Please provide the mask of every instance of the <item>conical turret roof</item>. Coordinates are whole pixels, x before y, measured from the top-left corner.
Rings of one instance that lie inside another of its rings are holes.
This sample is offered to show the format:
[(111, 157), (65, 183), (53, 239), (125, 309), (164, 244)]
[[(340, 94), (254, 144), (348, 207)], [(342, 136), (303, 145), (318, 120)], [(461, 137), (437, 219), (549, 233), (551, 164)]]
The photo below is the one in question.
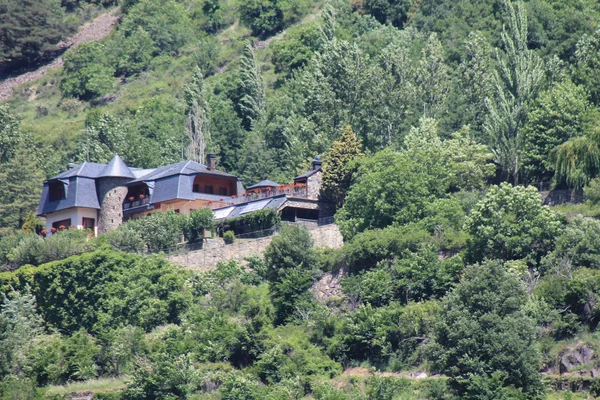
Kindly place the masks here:
[(131, 171), (118, 154), (117, 153), (114, 157), (106, 166), (102, 171), (99, 177), (103, 178), (108, 177), (115, 177), (128, 178), (135, 179), (135, 175)]

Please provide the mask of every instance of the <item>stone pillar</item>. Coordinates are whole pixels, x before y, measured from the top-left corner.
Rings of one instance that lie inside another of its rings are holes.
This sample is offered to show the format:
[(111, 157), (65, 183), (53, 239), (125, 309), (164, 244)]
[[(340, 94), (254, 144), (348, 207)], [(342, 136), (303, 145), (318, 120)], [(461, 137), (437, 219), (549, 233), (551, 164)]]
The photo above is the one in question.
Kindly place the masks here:
[(131, 179), (127, 178), (101, 178), (97, 180), (97, 191), (101, 209), (99, 210), (98, 229), (98, 234), (106, 233), (118, 227), (123, 221), (123, 202), (128, 192), (128, 188), (124, 185)]

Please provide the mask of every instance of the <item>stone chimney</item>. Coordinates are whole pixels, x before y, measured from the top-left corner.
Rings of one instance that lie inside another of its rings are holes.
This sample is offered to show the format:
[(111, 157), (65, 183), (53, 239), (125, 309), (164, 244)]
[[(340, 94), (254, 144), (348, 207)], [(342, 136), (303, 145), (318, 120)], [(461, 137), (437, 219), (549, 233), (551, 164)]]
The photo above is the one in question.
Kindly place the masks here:
[(216, 153), (208, 153), (207, 156), (207, 168), (210, 170), (212, 170), (216, 168)]
[(322, 166), (322, 161), (320, 160), (320, 156), (317, 155), (313, 161), (312, 162), (312, 170), (316, 170), (321, 168)]

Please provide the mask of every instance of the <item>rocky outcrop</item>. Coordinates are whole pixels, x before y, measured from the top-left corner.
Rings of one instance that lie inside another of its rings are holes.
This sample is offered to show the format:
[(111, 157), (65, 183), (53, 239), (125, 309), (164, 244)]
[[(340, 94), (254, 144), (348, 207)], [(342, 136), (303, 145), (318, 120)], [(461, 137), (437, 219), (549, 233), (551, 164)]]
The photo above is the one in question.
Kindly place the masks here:
[(552, 362), (542, 373), (546, 375), (556, 376), (561, 375), (568, 377), (586, 377), (595, 378), (600, 377), (600, 361), (594, 349), (588, 345), (580, 342), (563, 349)]
[(321, 302), (325, 302), (332, 297), (336, 297), (340, 298), (344, 296), (341, 285), (341, 279), (346, 275), (344, 271), (342, 270), (333, 273), (329, 272), (324, 274), (318, 281), (313, 284), (310, 290), (314, 295), (317, 300)]

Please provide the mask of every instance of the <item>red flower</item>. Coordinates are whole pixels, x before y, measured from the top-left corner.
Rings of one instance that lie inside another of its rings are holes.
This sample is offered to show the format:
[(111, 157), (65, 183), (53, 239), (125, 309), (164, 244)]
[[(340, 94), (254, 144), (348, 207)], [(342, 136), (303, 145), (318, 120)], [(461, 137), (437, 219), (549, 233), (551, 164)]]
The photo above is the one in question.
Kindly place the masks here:
[(46, 236), (48, 232), (46, 229), (42, 229), (44, 230), (41, 230), (40, 234), (44, 236)]
[(76, 226), (72, 225), (68, 228), (73, 229), (75, 229), (75, 227)]
[(129, 199), (130, 201), (134, 201), (135, 197), (134, 196), (130, 196)]
[(141, 194), (139, 195), (140, 199), (141, 199), (145, 198), (145, 194)]
[(56, 232), (56, 228), (54, 227), (51, 228), (51, 233), (55, 233)]
[(64, 230), (66, 227), (64, 225), (60, 225), (59, 228), (59, 230)]

